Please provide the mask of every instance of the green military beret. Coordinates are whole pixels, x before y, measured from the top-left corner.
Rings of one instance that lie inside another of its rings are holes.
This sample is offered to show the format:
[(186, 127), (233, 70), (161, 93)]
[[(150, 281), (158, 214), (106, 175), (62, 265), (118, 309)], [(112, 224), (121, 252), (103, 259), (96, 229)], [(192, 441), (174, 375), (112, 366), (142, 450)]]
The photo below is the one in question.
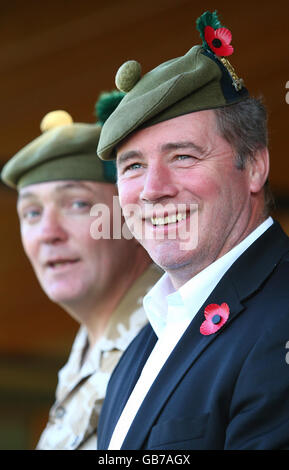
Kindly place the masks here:
[(116, 91), (101, 94), (95, 106), (99, 120), (96, 124), (74, 123), (71, 116), (65, 111), (59, 110), (48, 113), (42, 120), (40, 126), (42, 134), (23, 148), (7, 162), (2, 171), (1, 175), (3, 182), (14, 188), (20, 189), (27, 185), (44, 182), (60, 180), (90, 180), (100, 182), (115, 182), (116, 178), (115, 166), (114, 162), (102, 162), (96, 156), (95, 152), (98, 142), (102, 125), (125, 94)]
[(141, 67), (137, 61), (128, 61), (121, 66), (116, 75), (116, 87), (124, 91), (126, 95), (116, 109), (105, 122), (101, 134), (97, 150), (99, 157), (104, 160), (109, 160), (115, 158), (115, 150), (117, 145), (132, 132), (143, 127), (147, 127), (178, 116), (196, 111), (217, 108), (239, 102), (248, 97), (248, 92), (244, 85), (243, 80), (238, 77), (226, 56), (231, 55), (233, 50), (230, 31), (222, 26), (216, 13), (206, 12), (197, 20), (197, 26), (204, 44), (192, 47), (185, 55), (165, 62), (141, 77)]

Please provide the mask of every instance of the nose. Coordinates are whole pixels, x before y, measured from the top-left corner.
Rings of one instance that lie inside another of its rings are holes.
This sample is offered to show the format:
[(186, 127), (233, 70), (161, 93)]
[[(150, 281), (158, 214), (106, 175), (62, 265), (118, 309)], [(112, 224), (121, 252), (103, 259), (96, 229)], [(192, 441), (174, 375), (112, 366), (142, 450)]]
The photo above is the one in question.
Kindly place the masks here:
[(60, 215), (55, 210), (51, 209), (47, 209), (43, 212), (39, 228), (39, 237), (41, 242), (48, 244), (55, 244), (60, 243), (66, 240), (68, 236), (66, 231), (61, 221)]
[(177, 184), (173, 181), (172, 176), (168, 168), (163, 164), (158, 164), (147, 168), (144, 185), (140, 195), (140, 199), (144, 202), (153, 202), (163, 200), (167, 198), (175, 197), (178, 191)]

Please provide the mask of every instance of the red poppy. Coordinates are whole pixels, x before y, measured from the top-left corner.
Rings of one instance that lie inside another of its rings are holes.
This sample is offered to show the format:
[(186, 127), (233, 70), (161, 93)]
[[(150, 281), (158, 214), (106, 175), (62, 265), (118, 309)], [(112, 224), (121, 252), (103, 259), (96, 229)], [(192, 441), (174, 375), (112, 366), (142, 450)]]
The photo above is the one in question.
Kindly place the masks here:
[(210, 49), (218, 56), (228, 56), (232, 54), (234, 50), (230, 43), (232, 39), (232, 33), (227, 29), (222, 27), (215, 30), (212, 26), (206, 26), (204, 32), (204, 36), (207, 43)]
[(210, 304), (205, 308), (204, 313), (206, 320), (202, 324), (200, 328), (201, 334), (205, 335), (209, 335), (214, 333), (218, 331), (226, 322), (229, 316), (229, 307), (225, 302), (220, 305), (216, 304)]

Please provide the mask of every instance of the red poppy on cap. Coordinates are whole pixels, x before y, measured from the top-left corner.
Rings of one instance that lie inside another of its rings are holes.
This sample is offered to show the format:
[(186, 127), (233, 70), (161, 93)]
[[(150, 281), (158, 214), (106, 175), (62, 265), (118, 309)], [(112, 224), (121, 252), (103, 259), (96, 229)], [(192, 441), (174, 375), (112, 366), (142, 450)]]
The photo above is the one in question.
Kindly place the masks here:
[(204, 32), (204, 36), (207, 43), (209, 47), (216, 55), (221, 57), (228, 56), (232, 54), (234, 50), (230, 43), (232, 39), (232, 35), (230, 31), (226, 28), (220, 27), (222, 28), (215, 29), (210, 26), (206, 26)]
[(216, 304), (210, 304), (205, 308), (204, 313), (206, 320), (202, 324), (200, 328), (200, 332), (204, 335), (208, 335), (212, 334), (216, 332), (225, 324), (229, 317), (229, 307), (225, 302), (220, 305)]

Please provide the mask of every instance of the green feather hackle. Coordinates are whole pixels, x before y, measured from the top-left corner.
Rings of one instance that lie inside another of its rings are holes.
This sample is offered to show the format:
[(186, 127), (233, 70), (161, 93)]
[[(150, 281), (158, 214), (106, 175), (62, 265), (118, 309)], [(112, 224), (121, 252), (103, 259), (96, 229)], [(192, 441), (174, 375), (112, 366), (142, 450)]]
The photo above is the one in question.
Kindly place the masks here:
[(214, 28), (215, 29), (222, 27), (218, 17), (217, 11), (212, 12), (208, 11), (205, 11), (196, 21), (196, 25), (197, 29), (200, 33), (201, 38), (203, 42), (203, 46), (207, 48), (207, 43), (206, 43), (204, 35), (204, 31), (206, 26), (210, 26)]
[(105, 161), (101, 160), (101, 161), (103, 168), (103, 174), (106, 181), (111, 183), (115, 183), (117, 178), (117, 174), (115, 161), (111, 160), (112, 161)]
[[(103, 125), (108, 118), (116, 108), (121, 101), (125, 95), (125, 93), (117, 90), (114, 90), (110, 92), (105, 92), (101, 93), (95, 105), (95, 114), (98, 120), (98, 124)], [(116, 171), (116, 165), (114, 161), (101, 161), (103, 169), (103, 174), (106, 181), (111, 183), (115, 183), (117, 178)]]
[(103, 125), (104, 123), (116, 108), (122, 99), (125, 95), (125, 93), (117, 90), (114, 90), (110, 92), (105, 92), (101, 93), (97, 102), (95, 105), (95, 113), (99, 124)]

